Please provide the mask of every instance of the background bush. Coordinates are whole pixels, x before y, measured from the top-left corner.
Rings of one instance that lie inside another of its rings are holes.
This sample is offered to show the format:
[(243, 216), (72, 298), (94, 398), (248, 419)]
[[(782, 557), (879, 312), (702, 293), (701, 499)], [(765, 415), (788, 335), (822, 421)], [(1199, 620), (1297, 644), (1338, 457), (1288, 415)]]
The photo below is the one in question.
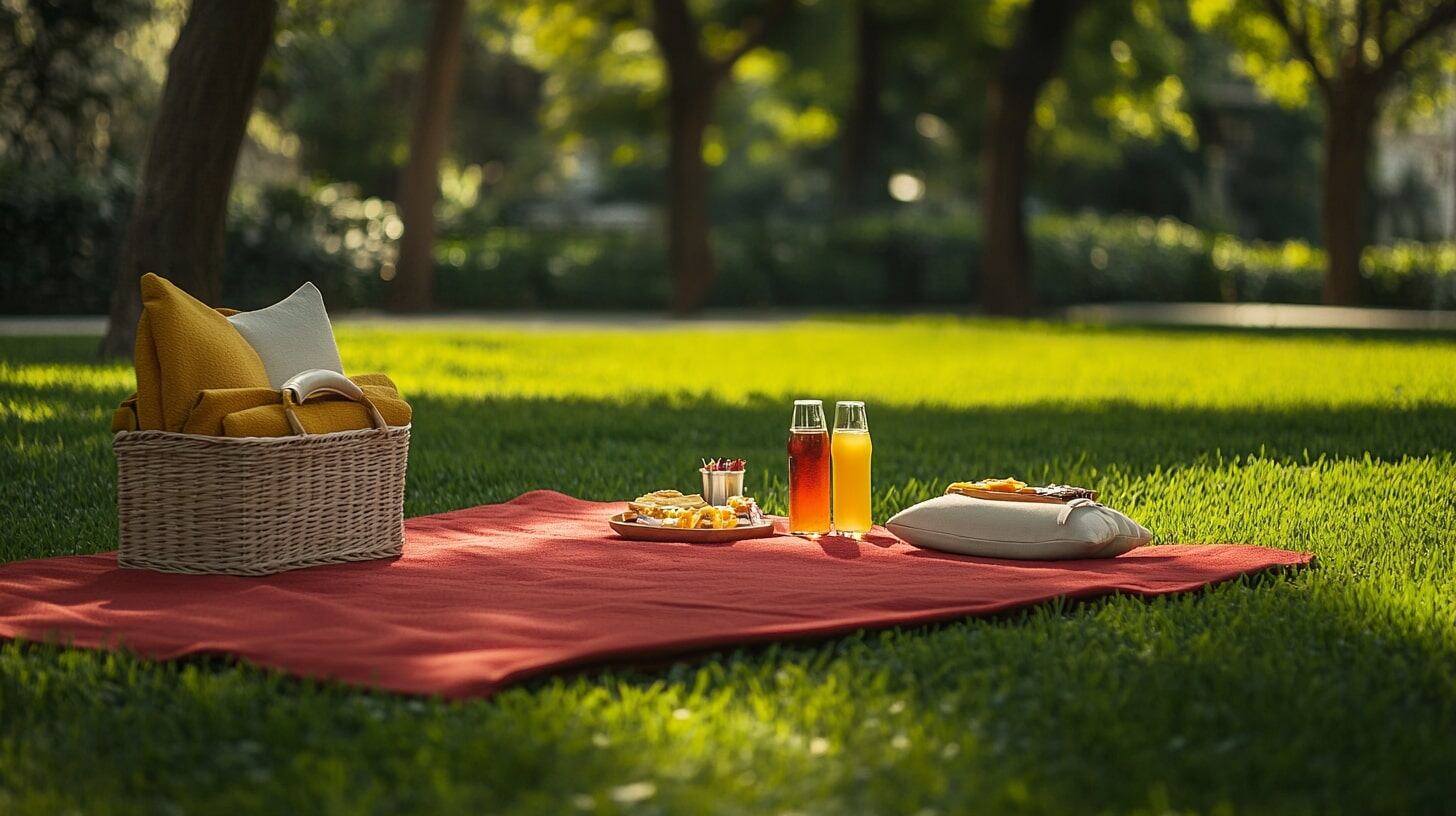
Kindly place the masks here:
[[(712, 302), (717, 307), (870, 308), (959, 307), (974, 303), (982, 237), (974, 217), (872, 216), (833, 222), (742, 222), (722, 226), (714, 233), (721, 271)], [(1041, 215), (1031, 225), (1036, 285), (1043, 306), (1118, 301), (1318, 302), (1324, 253), (1302, 241), (1263, 243), (1210, 234), (1171, 218)], [(437, 246), (437, 302), (446, 309), (661, 309), (670, 299), (661, 234), (655, 225), (631, 229), (571, 227), (497, 227), (444, 237)], [(381, 307), (402, 227), (392, 203), (376, 198), (359, 199), (346, 184), (309, 189), (277, 187), (239, 194), (230, 211), (223, 296), (227, 305), (248, 309), (274, 302), (308, 279), (318, 284), (333, 310)], [(104, 314), (132, 192), (131, 178), (119, 175), (88, 177), (0, 169), (0, 233), (12, 236), (0, 249), (0, 314)], [(1367, 248), (1363, 261), (1368, 303), (1407, 308), (1456, 307), (1456, 243), (1407, 243)]]
[(120, 175), (78, 177), (59, 170), (27, 171), (0, 165), (0, 236), (6, 236), (0, 243), (0, 311), (12, 314), (93, 314), (106, 312), (115, 275), (115, 262), (132, 197), (131, 179)]

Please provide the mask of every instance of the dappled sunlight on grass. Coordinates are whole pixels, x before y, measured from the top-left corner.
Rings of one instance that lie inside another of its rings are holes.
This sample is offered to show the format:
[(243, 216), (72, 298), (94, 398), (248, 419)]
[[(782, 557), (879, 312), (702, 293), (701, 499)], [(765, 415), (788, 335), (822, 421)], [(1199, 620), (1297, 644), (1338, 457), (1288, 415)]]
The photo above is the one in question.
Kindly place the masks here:
[(478, 397), (581, 397), (627, 401), (656, 397), (683, 399), (704, 398), (741, 406), (755, 397), (787, 400), (795, 397), (862, 398), (879, 405), (1006, 406), (1054, 401), (1092, 405), (1114, 400), (1167, 407), (1348, 406), (1456, 402), (1456, 379), (1429, 376), (1433, 371), (1456, 369), (1456, 344), (1312, 335), (1122, 331), (943, 318), (919, 318), (900, 321), (809, 321), (776, 328), (662, 330), (641, 333), (576, 330), (526, 333), (484, 330), (390, 332), (376, 327), (348, 327), (339, 332), (343, 356), (349, 371), (388, 371), (407, 393)]
[[(785, 510), (787, 400), (799, 396), (870, 400), (876, 520), (943, 491), (947, 481), (990, 475), (1087, 484), (1169, 542), (1239, 542), (1314, 552), (1314, 569), (1235, 581), (1184, 597), (1050, 605), (1014, 615), (537, 680), (485, 702), (453, 704), (358, 692), (214, 660), (158, 665), (129, 657), (0, 644), (0, 810), (20, 790), (19, 811), (81, 810), (98, 801), (173, 803), (186, 811), (307, 810), (323, 800), (340, 812), (615, 812), (636, 798), (644, 812), (712, 812), (731, 800), (748, 813), (1009, 812), (1438, 810), (1447, 804), (1456, 755), (1444, 749), (1456, 727), (1456, 502), (1456, 344), (1433, 338), (1099, 329), (934, 318), (838, 320), (724, 329), (517, 331), (345, 325), (339, 334), (347, 369), (391, 373), (416, 408), (405, 513), (412, 516), (507, 499), (535, 487), (612, 500), (664, 485), (690, 488), (698, 456), (745, 456), (750, 488), (772, 512)], [(111, 549), (116, 539), (115, 470), (107, 428), (111, 406), (133, 388), (129, 368), (92, 365), (93, 339), (0, 340), (0, 560)]]
[[(131, 365), (69, 363), (63, 364), (16, 364), (6, 361), (0, 361), (0, 386), (12, 385), (40, 389), (62, 387), (73, 390), (85, 390), (101, 392), (122, 390), (128, 392), (135, 389), (135, 378)], [(88, 344), (94, 346), (94, 340)]]

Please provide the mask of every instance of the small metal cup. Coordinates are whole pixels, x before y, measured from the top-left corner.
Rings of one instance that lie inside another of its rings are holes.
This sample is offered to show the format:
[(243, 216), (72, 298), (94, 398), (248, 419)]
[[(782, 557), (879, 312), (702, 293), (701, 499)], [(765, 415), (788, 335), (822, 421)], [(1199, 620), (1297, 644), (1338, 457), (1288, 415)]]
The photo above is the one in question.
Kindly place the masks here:
[(712, 505), (719, 506), (727, 505), (729, 496), (743, 496), (745, 471), (713, 471), (703, 468), (701, 470), (703, 486), (702, 494), (705, 501)]

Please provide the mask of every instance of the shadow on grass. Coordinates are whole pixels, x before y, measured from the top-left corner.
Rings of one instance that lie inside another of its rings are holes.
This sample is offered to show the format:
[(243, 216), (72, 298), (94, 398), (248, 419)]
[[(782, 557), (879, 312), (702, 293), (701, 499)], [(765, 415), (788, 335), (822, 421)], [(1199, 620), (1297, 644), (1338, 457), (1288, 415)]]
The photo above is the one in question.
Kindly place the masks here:
[[(286, 812), (326, 777), (307, 758), (323, 756), (371, 785), (344, 789), (342, 810), (568, 810), (573, 793), (607, 791), (630, 780), (656, 779), (655, 806), (688, 813), (721, 802), (742, 803), (742, 811), (939, 812), (1217, 809), (1268, 811), (1440, 811), (1456, 762), (1448, 737), (1456, 727), (1456, 646), (1428, 591), (1372, 549), (1351, 568), (1233, 581), (1196, 596), (1140, 601), (1124, 598), (1045, 607), (991, 619), (738, 652), (650, 671), (618, 670), (536, 681), (493, 702), (448, 706), (293, 682), (214, 659), (206, 674), (34, 648), (0, 647), (0, 729), (19, 756), (6, 785), (99, 803), (109, 796), (144, 803), (157, 794), (200, 811), (235, 806)], [(1317, 457), (1386, 461), (1451, 453), (1456, 409), (1444, 406), (1207, 410), (1106, 403), (966, 409), (870, 407), (877, 482), (895, 490), (876, 512), (972, 475), (1096, 482), (1111, 472), (1136, 477), (1250, 454), (1295, 464)], [(445, 398), (417, 396), (407, 512), (414, 515), (502, 500), (537, 487), (611, 500), (667, 485), (689, 486), (698, 457), (731, 454), (750, 459), (750, 486), (771, 504), (782, 502), (787, 401), (759, 399), (740, 406), (693, 398), (628, 401)], [(114, 473), (95, 389), (0, 387), (0, 399), (48, 406), (27, 419), (7, 418), (0, 444), (0, 559), (110, 549), (115, 536)], [(239, 767), (256, 776), (247, 801), (229, 799)], [(815, 756), (805, 740), (817, 734), (829, 748)], [(239, 753), (228, 746), (249, 743), (267, 750)], [(92, 767), (81, 779), (58, 768)]]
[[(1320, 458), (1390, 460), (1448, 454), (1455, 444), (1456, 407), (1426, 404), (1392, 407), (1230, 409), (1160, 408), (1115, 402), (1077, 405), (1039, 404), (998, 408), (869, 407), (875, 446), (876, 513), (879, 518), (938, 492), (950, 481), (993, 475), (1014, 475), (1031, 481), (1105, 484), (1109, 477), (1132, 478), (1251, 455), (1297, 465)], [(415, 413), (406, 513), (413, 516), (509, 499), (529, 489), (550, 488), (591, 499), (616, 500), (663, 486), (694, 489), (694, 468), (701, 457), (738, 456), (750, 460), (748, 486), (772, 512), (785, 511), (787, 400), (759, 398), (742, 405), (695, 397), (616, 400), (507, 398), (473, 399), (421, 395), (412, 397)], [(0, 400), (38, 408), (0, 423), (0, 517), (12, 534), (0, 549), (0, 559), (110, 549), (114, 540), (114, 465), (109, 453), (108, 415), (97, 404), (111, 395), (64, 385), (30, 386), (0, 385)]]
[[(135, 659), (77, 658), (47, 646), (0, 646), (0, 696), (15, 705), (1, 729), (27, 759), (14, 785), (51, 785), (85, 801), (165, 796), (195, 806), (231, 790), (208, 782), (242, 766), (258, 778), (251, 809), (271, 810), (313, 788), (295, 758), (317, 753), (378, 783), (395, 809), (449, 810), (465, 803), (493, 811), (566, 811), (575, 793), (614, 790), (626, 781), (651, 780), (663, 812), (696, 812), (695, 798), (733, 804), (744, 812), (815, 811), (875, 813), (1033, 810), (1047, 812), (1158, 810), (1293, 812), (1437, 812), (1444, 809), (1456, 756), (1446, 743), (1456, 720), (1455, 647), (1427, 621), (1400, 615), (1368, 616), (1369, 588), (1268, 575), (1235, 580), (1201, 594), (1141, 601), (1124, 597), (1042, 607), (992, 618), (709, 654), (693, 661), (553, 676), (504, 691), (496, 700), (445, 704), (296, 681), (217, 658), (142, 671)], [(99, 770), (80, 779), (38, 772), (80, 760)], [(243, 759), (226, 751), (240, 741), (267, 748)], [(23, 675), (4, 669), (6, 651), (27, 659)], [(100, 687), (121, 706), (91, 703)], [(111, 734), (100, 757), (92, 734)], [(422, 773), (434, 780), (430, 786), (406, 784)], [(166, 746), (151, 744), (150, 734), (167, 734)]]
[[(1123, 402), (1092, 406), (1041, 404), (1008, 408), (870, 407), (877, 483), (937, 485), (974, 476), (1013, 474), (1034, 481), (1096, 480), (1111, 470), (1135, 477), (1185, 466), (1255, 456), (1299, 465), (1319, 458), (1383, 461), (1444, 454), (1453, 450), (1456, 408), (1434, 405), (1382, 408), (1230, 410), (1148, 408)], [(456, 479), (482, 488), (487, 501), (503, 500), (528, 489), (551, 488), (593, 499), (617, 499), (661, 486), (691, 487), (697, 461), (704, 456), (742, 456), (750, 461), (750, 490), (781, 489), (787, 465), (784, 447), (790, 406), (782, 401), (761, 399), (733, 406), (699, 398), (632, 402), (580, 400), (464, 399), (417, 397), (411, 487), (431, 510), (449, 508), (424, 496)]]

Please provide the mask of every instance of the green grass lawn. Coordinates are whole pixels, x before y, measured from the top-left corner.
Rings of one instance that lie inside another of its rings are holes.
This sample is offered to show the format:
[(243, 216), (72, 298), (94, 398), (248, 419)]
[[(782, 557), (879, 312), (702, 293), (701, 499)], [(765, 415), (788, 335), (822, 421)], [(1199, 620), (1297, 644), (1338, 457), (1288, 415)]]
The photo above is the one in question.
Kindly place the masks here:
[[(538, 681), (487, 700), (454, 705), (297, 681), (221, 660), (166, 664), (31, 645), (0, 645), (0, 812), (533, 813), (949, 814), (971, 812), (1434, 812), (1456, 810), (1456, 342), (1441, 338), (1098, 329), (943, 319), (827, 321), (719, 330), (557, 332), (343, 328), (340, 339), (348, 370), (391, 372), (416, 408), (407, 515), (433, 513), (549, 487), (592, 499), (618, 499), (661, 486), (691, 487), (700, 456), (748, 457), (751, 488), (772, 512), (785, 510), (785, 435), (792, 397), (865, 398), (874, 435), (877, 518), (941, 492), (948, 481), (995, 474), (1087, 484), (1170, 542), (1241, 542), (1316, 552), (1316, 569), (1223, 584), (1203, 594), (1146, 601), (1118, 598), (928, 628), (885, 632)], [(114, 548), (114, 467), (106, 428), (112, 406), (131, 389), (130, 367), (94, 365), (92, 340), (0, 339), (0, 561)]]

